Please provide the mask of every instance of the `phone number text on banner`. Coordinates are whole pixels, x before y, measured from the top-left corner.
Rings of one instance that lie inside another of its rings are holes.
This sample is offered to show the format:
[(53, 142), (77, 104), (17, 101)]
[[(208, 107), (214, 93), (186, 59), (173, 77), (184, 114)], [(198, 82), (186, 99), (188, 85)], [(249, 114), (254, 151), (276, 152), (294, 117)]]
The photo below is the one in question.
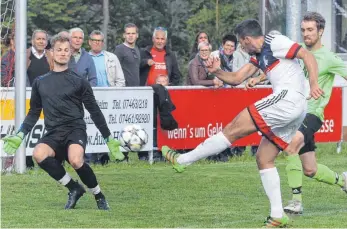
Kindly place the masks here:
[[(107, 124), (114, 138), (118, 138), (121, 131), (124, 127), (130, 124), (136, 124), (144, 128), (148, 135), (148, 142), (142, 150), (148, 151), (153, 149), (153, 90), (149, 87), (143, 87), (139, 88), (93, 88), (94, 94), (97, 102), (105, 118)], [(2, 94), (6, 93), (6, 97), (1, 99), (1, 138), (9, 134), (13, 134), (15, 130), (15, 112), (14, 89), (2, 89)], [(86, 109), (84, 119), (87, 126), (87, 146), (86, 153), (108, 152), (108, 149), (101, 134), (93, 122), (87, 110)], [(32, 151), (39, 139), (43, 136), (46, 131), (44, 125), (43, 114), (41, 114), (40, 118), (30, 133), (26, 137), (26, 155), (32, 155)], [(30, 103), (31, 90), (27, 88), (26, 97), (26, 113), (28, 112)], [(2, 148), (2, 140), (0, 146)]]

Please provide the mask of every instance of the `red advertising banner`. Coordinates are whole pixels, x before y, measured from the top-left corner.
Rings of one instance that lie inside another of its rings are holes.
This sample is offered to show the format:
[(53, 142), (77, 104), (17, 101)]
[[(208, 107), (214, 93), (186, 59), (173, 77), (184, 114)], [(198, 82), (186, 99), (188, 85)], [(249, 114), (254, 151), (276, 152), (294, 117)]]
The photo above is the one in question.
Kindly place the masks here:
[[(177, 109), (172, 113), (179, 125), (178, 129), (171, 131), (165, 131), (160, 128), (160, 124), (158, 122), (158, 147), (165, 145), (178, 149), (189, 149), (194, 148), (205, 139), (217, 133), (223, 129), (238, 113), (251, 104), (268, 95), (272, 92), (272, 88), (260, 88), (245, 91), (243, 88), (221, 89), (215, 89), (208, 88), (204, 89), (169, 89), (171, 98)], [(334, 88), (330, 102), (326, 108), (324, 124), (316, 136), (317, 141), (324, 142), (337, 142), (341, 139), (342, 123), (342, 88)], [(261, 137), (258, 133), (254, 134), (239, 140), (234, 143), (235, 146), (255, 145), (259, 144)]]

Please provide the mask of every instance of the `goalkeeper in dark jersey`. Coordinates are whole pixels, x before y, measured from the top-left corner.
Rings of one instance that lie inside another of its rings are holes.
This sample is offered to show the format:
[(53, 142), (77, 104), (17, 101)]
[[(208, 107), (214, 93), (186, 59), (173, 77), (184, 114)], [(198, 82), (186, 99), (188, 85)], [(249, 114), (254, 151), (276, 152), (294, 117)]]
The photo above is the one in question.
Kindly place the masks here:
[(32, 91), (30, 105), (30, 109), (23, 123), (16, 134), (3, 138), (4, 144), (4, 151), (9, 154), (14, 154), (22, 142), (26, 134), (28, 134), (36, 123), (42, 111), (44, 112), (44, 121), (47, 132), (39, 141), (34, 150), (33, 155), (39, 166), (49, 174), (54, 179), (69, 189), (68, 199), (65, 209), (70, 209), (74, 208), (78, 200), (85, 192), (83, 186), (71, 178), (62, 165), (62, 161), (67, 160), (75, 170), (82, 181), (94, 195), (99, 209), (104, 210), (108, 210), (109, 206), (98, 184), (95, 174), (88, 164), (83, 161), (87, 141), (86, 126), (84, 119), (84, 105), (91, 115), (92, 119), (104, 138), (110, 151), (110, 156), (111, 160), (121, 160), (125, 158), (119, 148), (119, 142), (112, 137), (103, 115), (99, 107), (96, 102), (92, 89), (88, 81), (68, 69), (68, 64), (71, 54), (70, 42), (68, 38), (62, 36), (56, 35), (51, 40), (53, 51), (54, 69), (46, 74), (36, 78), (32, 86)]

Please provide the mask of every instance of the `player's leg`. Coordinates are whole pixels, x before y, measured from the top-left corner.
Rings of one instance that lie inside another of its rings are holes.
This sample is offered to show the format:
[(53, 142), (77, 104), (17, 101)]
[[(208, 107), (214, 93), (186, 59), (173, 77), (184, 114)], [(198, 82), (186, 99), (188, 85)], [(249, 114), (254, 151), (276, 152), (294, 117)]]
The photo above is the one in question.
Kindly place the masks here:
[[(307, 113), (303, 122), (297, 132), (295, 137), (286, 150), (288, 163), (286, 168), (289, 186), (292, 188), (292, 199), (286, 207), (284, 208), (285, 212), (293, 214), (303, 214), (302, 195), (302, 188), (303, 168), (299, 155), (315, 149), (314, 140), (314, 133), (318, 131), (322, 124), (320, 119), (314, 115)], [(315, 159), (312, 163), (315, 164)]]
[(335, 184), (343, 188), (346, 182), (343, 178), (344, 174), (340, 175), (326, 166), (321, 164), (317, 164), (316, 159), (315, 152), (316, 146), (315, 144), (314, 133), (318, 131), (322, 124), (321, 120), (316, 116), (311, 114), (307, 114), (308, 119), (307, 128), (308, 135), (307, 140), (305, 139), (305, 146), (299, 151), (301, 161), (302, 161), (304, 173), (305, 175), (314, 179), (320, 182), (326, 183), (331, 185)]
[(33, 156), (36, 161), (40, 167), (50, 175), (50, 176), (61, 184), (68, 188), (70, 192), (75, 189), (80, 187), (80, 185), (70, 177), (70, 176), (65, 170), (60, 160), (55, 159), (56, 155), (55, 149), (57, 152), (58, 146), (55, 141), (47, 137), (43, 137), (38, 145), (34, 148)]
[(262, 178), (263, 185), (270, 200), (271, 206), (271, 214), (266, 223), (266, 227), (280, 227), (279, 219), (274, 223), (275, 220), (282, 216), (283, 218), (283, 224), (288, 224), (288, 217), (283, 212), (280, 189), (279, 178), (277, 171), (274, 165), (274, 160), (280, 149), (281, 150), (287, 150), (290, 142), (292, 141), (298, 129), (304, 118), (306, 103), (304, 97), (294, 92), (289, 92), (285, 90), (276, 95), (280, 99), (272, 100), (268, 102), (256, 103), (255, 106), (250, 106), (250, 110), (253, 118), (258, 128), (267, 139), (263, 138), (262, 143), (257, 152), (257, 162)]
[(290, 200), (288, 205), (284, 209), (285, 213), (296, 214), (303, 214), (302, 197), (302, 192), (301, 192), (303, 176), (303, 170), (301, 161), (298, 153), (299, 153), (300, 149), (305, 145), (304, 140), (304, 133), (303, 129), (305, 128), (306, 124), (306, 117), (303, 124), (302, 124), (289, 145), (286, 150), (287, 155), (286, 157), (287, 163), (286, 170), (288, 182), (289, 187), (292, 189), (292, 200)]
[(263, 137), (256, 154), (256, 158), (258, 167), (260, 174), (261, 179), (265, 192), (269, 199), (271, 207), (271, 211), (270, 215), (265, 222), (265, 227), (283, 227), (288, 223), (289, 219), (283, 212), (280, 185), (280, 178), (277, 169), (274, 164), (274, 161), (279, 152), (279, 148), (267, 139)]
[(182, 172), (184, 170), (184, 166), (188, 165), (203, 158), (210, 156), (215, 155), (223, 151), (227, 148), (230, 147), (233, 142), (238, 139), (248, 135), (256, 131), (256, 127), (247, 109), (243, 109), (223, 130), (223, 131), (207, 139), (193, 150), (185, 154), (180, 154), (166, 146), (162, 147), (162, 153), (164, 157), (172, 163), (174, 167), (178, 172)]
[(303, 210), (302, 203), (302, 196), (301, 192), (302, 184), (302, 166), (305, 175), (312, 178), (325, 183), (332, 184), (336, 184), (343, 188), (344, 182), (343, 175), (340, 176), (335, 172), (330, 169), (325, 165), (317, 164), (314, 150), (316, 147), (314, 139), (314, 135), (320, 128), (322, 124), (321, 120), (316, 116), (311, 114), (307, 114), (303, 123), (300, 128), (298, 132), (304, 136), (304, 145), (299, 151), (299, 156), (298, 153), (298, 147), (302, 142), (302, 138), (297, 142), (293, 142), (294, 144), (291, 143), (286, 151), (289, 155), (287, 159), (289, 162), (286, 169), (287, 170), (288, 180), (289, 185), (292, 189), (293, 193), (293, 198), (290, 202), (289, 205), (284, 208), (285, 212), (296, 214), (301, 214)]
[(77, 129), (71, 132), (67, 138), (67, 146), (68, 160), (71, 165), (75, 170), (83, 183), (87, 186), (90, 191), (95, 197), (96, 202), (99, 209), (104, 210), (109, 210), (109, 206), (101, 190), (96, 178), (95, 174), (91, 168), (84, 160), (85, 149), (86, 139), (86, 134), (84, 130)]
[(320, 182), (321, 182), (332, 185), (337, 185), (342, 188), (344, 188), (345, 182), (344, 178), (344, 174), (339, 175), (338, 173), (332, 170), (326, 166), (321, 164), (317, 164), (316, 159), (315, 153), (314, 151), (310, 151), (300, 155), (302, 162), (305, 176), (312, 178)]

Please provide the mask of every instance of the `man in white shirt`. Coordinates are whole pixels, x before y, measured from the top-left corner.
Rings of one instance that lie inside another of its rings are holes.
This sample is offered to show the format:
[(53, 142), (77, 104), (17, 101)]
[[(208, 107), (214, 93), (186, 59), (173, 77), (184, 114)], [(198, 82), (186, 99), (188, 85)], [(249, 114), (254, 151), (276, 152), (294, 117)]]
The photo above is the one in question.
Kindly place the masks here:
[(39, 76), (43, 75), (50, 71), (52, 68), (52, 57), (50, 51), (46, 50), (46, 48), (48, 40), (48, 35), (46, 31), (42, 30), (35, 30), (33, 33), (31, 42), (33, 46), (28, 49), (27, 50), (27, 74), (30, 87), (31, 86), (35, 78)]
[[(46, 49), (48, 41), (48, 35), (46, 31), (38, 29), (33, 32), (31, 41), (32, 45), (31, 47), (27, 49), (27, 86), (31, 86), (36, 78), (47, 73), (52, 70), (53, 64), (52, 56), (50, 51)], [(31, 156), (26, 156), (26, 165), (29, 169), (34, 167), (34, 163)]]

